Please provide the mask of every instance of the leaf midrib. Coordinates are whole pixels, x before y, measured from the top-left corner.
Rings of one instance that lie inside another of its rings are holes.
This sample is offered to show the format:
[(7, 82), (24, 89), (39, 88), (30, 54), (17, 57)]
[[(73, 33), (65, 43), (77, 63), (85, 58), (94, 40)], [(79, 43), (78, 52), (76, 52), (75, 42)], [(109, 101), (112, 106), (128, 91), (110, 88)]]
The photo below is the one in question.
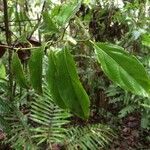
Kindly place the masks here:
[[(69, 71), (66, 59), (66, 48), (63, 53), (64, 54), (65, 62), (65, 66), (66, 64), (68, 74), (71, 81), (71, 85), (73, 88), (74, 93), (75, 91), (75, 95), (80, 105), (79, 105), (84, 115), (85, 117), (86, 115), (83, 110), (84, 110), (84, 109), (81, 104), (77, 96), (77, 94), (73, 85), (72, 80), (74, 81), (75, 80), (71, 78), (71, 75)], [(78, 79), (77, 78), (77, 80), (78, 80)], [(76, 83), (75, 82), (75, 84), (76, 84)]]
[[(126, 72), (130, 77), (130, 78), (134, 80), (134, 82), (135, 82), (140, 86), (138, 87), (142, 87), (147, 94), (148, 90), (147, 92), (144, 87), (139, 84), (139, 82), (136, 82), (138, 81), (134, 79), (124, 68), (125, 67), (123, 67), (119, 64), (118, 63), (115, 59), (114, 59), (107, 53), (100, 48), (95, 44), (94, 44), (96, 48), (97, 46), (97, 49), (99, 49), (106, 55), (110, 58), (117, 64), (118, 64), (119, 68), (120, 68)], [(98, 55), (98, 51), (96, 49), (97, 53)]]

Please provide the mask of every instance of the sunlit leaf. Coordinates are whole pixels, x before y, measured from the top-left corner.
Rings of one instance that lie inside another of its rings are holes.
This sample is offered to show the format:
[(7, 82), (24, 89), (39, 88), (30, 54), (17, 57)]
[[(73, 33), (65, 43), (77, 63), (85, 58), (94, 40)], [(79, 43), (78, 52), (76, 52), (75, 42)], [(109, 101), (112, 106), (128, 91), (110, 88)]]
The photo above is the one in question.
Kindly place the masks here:
[(92, 43), (94, 44), (95, 52), (97, 56), (98, 60), (101, 64), (101, 66), (104, 72), (110, 79), (116, 83), (121, 87), (126, 90), (130, 91), (136, 94), (148, 97), (150, 94), (150, 79), (148, 75), (140, 61), (134, 56), (128, 53), (122, 48), (118, 46), (110, 44), (102, 43)]
[(40, 29), (41, 29), (43, 33), (57, 33), (59, 31), (56, 25), (51, 18), (48, 12), (44, 12), (43, 15), (43, 23)]
[(150, 34), (144, 34), (142, 37), (142, 44), (148, 47), (150, 47)]
[[(59, 7), (59, 10), (57, 6), (57, 10), (58, 10), (57, 12), (55, 8), (54, 10), (56, 15), (56, 11), (57, 13), (57, 14), (55, 18), (55, 19), (59, 26), (64, 27), (62, 26), (66, 26), (64, 25), (69, 22), (69, 21), (76, 13), (79, 9), (81, 4), (81, 1), (77, 1), (79, 2), (72, 2), (61, 5), (61, 7)], [(54, 14), (53, 11), (52, 13)]]

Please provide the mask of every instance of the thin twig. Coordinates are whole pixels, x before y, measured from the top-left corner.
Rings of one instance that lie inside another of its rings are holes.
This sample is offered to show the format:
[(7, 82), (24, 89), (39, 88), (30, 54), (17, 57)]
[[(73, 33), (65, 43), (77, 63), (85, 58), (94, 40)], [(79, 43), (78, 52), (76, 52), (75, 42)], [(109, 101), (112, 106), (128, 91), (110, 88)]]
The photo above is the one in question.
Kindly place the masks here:
[(0, 45), (1, 48), (7, 48), (13, 50), (11, 49), (15, 50), (19, 50), (17, 49), (21, 50), (25, 50), (38, 49), (40, 47), (28, 47), (24, 48), (11, 46), (7, 45)]
[[(11, 33), (9, 29), (9, 24), (8, 13), (8, 9), (7, 0), (3, 0), (4, 12), (4, 18), (5, 30), (6, 40), (9, 47), (11, 44), (11, 36), (10, 32)], [(9, 100), (12, 100), (13, 98), (13, 77), (11, 69), (12, 71), (11, 67), (12, 57), (12, 49), (9, 49), (8, 64), (9, 79), (9, 92), (10, 92), (9, 96)]]
[(38, 28), (42, 18), (42, 14), (44, 10), (46, 4), (46, 0), (45, 0), (43, 4), (41, 12), (39, 17), (38, 22), (35, 26), (29, 37), (29, 39), (30, 39), (36, 30)]
[[(0, 26), (1, 31), (7, 32), (6, 31), (5, 27)], [(9, 30), (9, 33), (15, 37), (17, 38), (17, 37), (13, 32)], [(9, 26), (10, 26), (10, 25), (9, 24)]]
[[(7, 22), (11, 23), (24, 22), (30, 22), (28, 21), (30, 20), (19, 20), (21, 21), (17, 20), (11, 20)], [(30, 21), (34, 21), (38, 21), (38, 19), (31, 19)], [(0, 24), (4, 24), (4, 22), (0, 22)]]

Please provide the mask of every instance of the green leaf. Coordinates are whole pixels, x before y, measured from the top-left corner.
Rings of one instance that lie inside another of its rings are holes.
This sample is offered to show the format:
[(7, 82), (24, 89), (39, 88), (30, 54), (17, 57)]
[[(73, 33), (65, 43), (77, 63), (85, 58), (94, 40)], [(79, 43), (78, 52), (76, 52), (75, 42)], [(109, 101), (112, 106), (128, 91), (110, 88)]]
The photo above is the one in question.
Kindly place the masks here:
[[(89, 98), (82, 85), (81, 84), (76, 70), (75, 63), (68, 49), (65, 48), (65, 49), (55, 52), (53, 50), (50, 54), (50, 57), (53, 57), (53, 66), (55, 66), (55, 70), (54, 72), (54, 69), (51, 73), (49, 70), (49, 74), (54, 75), (53, 80), (56, 80), (52, 82), (58, 86), (57, 87), (57, 92), (61, 98), (57, 100), (63, 102), (73, 113), (82, 118), (88, 118), (89, 114), (89, 104), (90, 106)], [(53, 92), (54, 93), (52, 89), (50, 89), (51, 92), (53, 96)], [(50, 67), (54, 68), (54, 67), (50, 66), (49, 65), (49, 69)], [(49, 86), (51, 83), (51, 82), (49, 82)]]
[(5, 79), (6, 77), (6, 70), (4, 64), (0, 62), (0, 79)]
[(48, 57), (49, 57), (48, 64), (48, 68), (46, 76), (49, 88), (53, 99), (59, 107), (64, 108), (62, 109), (66, 109), (67, 107), (62, 98), (61, 97), (60, 93), (59, 93), (57, 81), (58, 78), (57, 67), (55, 63), (56, 59), (55, 61), (55, 56), (53, 51), (50, 51), (50, 53)]
[(22, 87), (24, 88), (28, 88), (28, 87), (24, 73), (20, 60), (17, 53), (14, 53), (12, 59), (12, 72), (15, 78), (17, 83)]
[(150, 47), (150, 34), (146, 34), (142, 35), (142, 44), (145, 46)]
[(31, 112), (30, 119), (36, 123), (37, 125), (37, 126), (30, 129), (34, 132), (32, 132), (32, 138), (35, 139), (38, 144), (47, 142), (48, 143), (62, 143), (65, 137), (65, 132), (67, 132), (67, 128), (65, 126), (69, 123), (70, 123), (69, 119), (71, 116), (71, 114), (67, 112), (65, 111), (67, 110), (62, 110), (61, 108), (54, 104), (54, 102), (51, 98), (51, 96), (49, 93), (49, 89), (46, 83), (43, 86), (43, 95), (41, 96), (37, 96), (35, 101), (31, 104)]
[(103, 43), (92, 43), (94, 44), (95, 52), (97, 56), (98, 60), (101, 64), (101, 66), (104, 72), (113, 82), (117, 83), (120, 87), (124, 89), (132, 92), (138, 95), (141, 95), (147, 97), (150, 95), (150, 79), (148, 75), (140, 61), (134, 56), (128, 53), (121, 47), (115, 45)]
[(59, 31), (56, 25), (51, 18), (48, 12), (44, 12), (43, 15), (43, 23), (40, 29), (41, 29), (43, 33), (57, 33)]
[(32, 85), (36, 92), (37, 91), (40, 95), (42, 92), (42, 66), (44, 51), (43, 52), (43, 47), (41, 47), (37, 49), (33, 49), (32, 48), (31, 55), (29, 62), (29, 67), (30, 77), (30, 81)]
[[(63, 27), (67, 24), (65, 23), (68, 23), (71, 18), (76, 14), (80, 7), (81, 3), (81, 1), (77, 1), (79, 2), (72, 2), (61, 5), (61, 7), (59, 7), (59, 11), (58, 11), (56, 15), (56, 13), (56, 9), (54, 7), (54, 9), (56, 16), (55, 15), (55, 19), (59, 26)], [(54, 14), (53, 12), (52, 10), (52, 14)], [(58, 9), (58, 5), (57, 8)]]

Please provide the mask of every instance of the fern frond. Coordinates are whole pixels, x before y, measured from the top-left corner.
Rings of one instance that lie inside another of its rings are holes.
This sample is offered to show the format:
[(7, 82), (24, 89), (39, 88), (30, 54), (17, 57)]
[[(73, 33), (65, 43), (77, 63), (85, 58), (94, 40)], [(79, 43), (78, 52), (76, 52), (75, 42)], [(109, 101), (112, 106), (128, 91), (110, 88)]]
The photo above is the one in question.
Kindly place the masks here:
[[(11, 147), (18, 150), (26, 149), (31, 150), (36, 150), (36, 148), (33, 143), (31, 136), (30, 125), (28, 122), (27, 114), (25, 115), (23, 114), (19, 108), (20, 104), (19, 100), (22, 99), (22, 97), (19, 98), (21, 99), (17, 99), (20, 97), (15, 97), (14, 101), (11, 101), (11, 104), (7, 99), (6, 92), (0, 95), (0, 127), (6, 135), (7, 138), (6, 138), (4, 142), (7, 143), (11, 144)], [(25, 97), (24, 98), (25, 100)]]
[(10, 130), (9, 124), (5, 118), (5, 116), (10, 114), (11, 112), (11, 108), (9, 103), (5, 98), (4, 100), (3, 95), (1, 95), (0, 98), (0, 129), (7, 132), (8, 131)]
[(19, 111), (17, 107), (13, 106), (14, 110), (11, 115), (10, 113), (9, 116), (5, 116), (5, 121), (6, 119), (9, 124), (11, 130), (7, 134), (7, 138), (6, 143), (11, 143), (12, 148), (19, 150), (19, 149), (36, 150), (36, 146), (33, 143), (33, 139), (32, 141), (31, 134), (32, 134), (30, 130), (31, 127), (29, 123), (28, 125), (28, 120), (26, 115), (24, 115), (20, 110)]
[(67, 112), (66, 111), (61, 109), (57, 106), (56, 106), (52, 100), (48, 90), (46, 86), (44, 91), (45, 91), (43, 96), (38, 96), (36, 100), (32, 103), (31, 108), (31, 113), (30, 117), (32, 121), (33, 121), (37, 124), (36, 128), (31, 129), (34, 133), (35, 134), (31, 137), (35, 139), (38, 144), (38, 145), (45, 142), (48, 144), (57, 143), (61, 143), (65, 136), (65, 133), (67, 129), (63, 127), (65, 125), (69, 123), (69, 121), (68, 119), (71, 115)]
[(119, 117), (122, 118), (126, 116), (126, 115), (131, 113), (135, 111), (136, 110), (138, 106), (135, 104), (130, 104), (128, 105), (122, 109), (121, 110), (119, 113)]
[(65, 147), (69, 150), (76, 150), (80, 149), (82, 150), (86, 150), (90, 149), (95, 150), (102, 148), (112, 140), (112, 138), (114, 135), (113, 131), (108, 127), (104, 125), (100, 124), (93, 124), (95, 125), (90, 125), (83, 127), (72, 127), (66, 134)]

